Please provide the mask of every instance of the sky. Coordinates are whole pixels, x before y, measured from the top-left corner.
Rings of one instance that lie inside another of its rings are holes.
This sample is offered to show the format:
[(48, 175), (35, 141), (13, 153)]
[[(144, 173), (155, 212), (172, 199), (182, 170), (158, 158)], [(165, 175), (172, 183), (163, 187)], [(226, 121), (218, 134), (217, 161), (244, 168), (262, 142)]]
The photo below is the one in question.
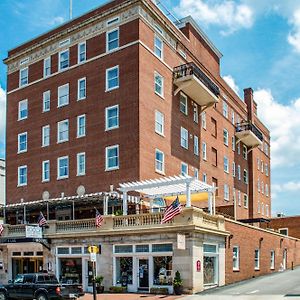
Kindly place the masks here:
[[(178, 18), (192, 15), (197, 22), (223, 55), (221, 63), (221, 75), (241, 98), (243, 94), (243, 88), (253, 87), (255, 100), (258, 104), (258, 114), (263, 123), (271, 130), (271, 168), (272, 214), (282, 212), (288, 215), (300, 214), (300, 162), (300, 85), (298, 80), (300, 76), (300, 0), (163, 0), (164, 5)], [(69, 17), (69, 0), (0, 0), (0, 135), (0, 158), (5, 156), (5, 138), (6, 66), (1, 62), (7, 55), (8, 50), (67, 21)], [(106, 2), (102, 0), (73, 0), (73, 17), (78, 16)]]

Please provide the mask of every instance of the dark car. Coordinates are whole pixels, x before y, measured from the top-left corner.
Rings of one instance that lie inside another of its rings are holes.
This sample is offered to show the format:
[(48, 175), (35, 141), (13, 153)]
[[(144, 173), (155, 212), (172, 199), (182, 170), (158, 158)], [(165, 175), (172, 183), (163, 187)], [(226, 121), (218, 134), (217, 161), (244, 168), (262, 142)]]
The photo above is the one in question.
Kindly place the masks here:
[(21, 299), (51, 300), (66, 299), (75, 299), (85, 294), (82, 291), (82, 286), (74, 284), (65, 285), (61, 285), (58, 281), (55, 275), (47, 273), (33, 273), (31, 274), (18, 274), (14, 281), (10, 282), (6, 285), (0, 286), (0, 300)]

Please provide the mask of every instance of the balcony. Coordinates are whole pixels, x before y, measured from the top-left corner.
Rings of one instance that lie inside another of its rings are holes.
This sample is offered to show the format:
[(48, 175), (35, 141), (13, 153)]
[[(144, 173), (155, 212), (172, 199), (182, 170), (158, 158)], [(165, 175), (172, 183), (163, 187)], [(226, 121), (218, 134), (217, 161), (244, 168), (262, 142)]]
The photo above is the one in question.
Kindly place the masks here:
[(252, 148), (257, 147), (261, 145), (263, 140), (263, 136), (262, 134), (256, 126), (249, 122), (244, 122), (242, 123), (238, 123), (236, 126), (236, 132), (235, 134), (237, 138), (237, 144), (240, 140), (241, 141), (248, 147)]
[(213, 83), (207, 76), (204, 72), (203, 72), (193, 63), (189, 63), (174, 68), (173, 74), (174, 84), (178, 87), (175, 92), (175, 95), (180, 91), (184, 92), (188, 96), (200, 106), (206, 108), (211, 106), (218, 102), (218, 97), (220, 93), (218, 86)]

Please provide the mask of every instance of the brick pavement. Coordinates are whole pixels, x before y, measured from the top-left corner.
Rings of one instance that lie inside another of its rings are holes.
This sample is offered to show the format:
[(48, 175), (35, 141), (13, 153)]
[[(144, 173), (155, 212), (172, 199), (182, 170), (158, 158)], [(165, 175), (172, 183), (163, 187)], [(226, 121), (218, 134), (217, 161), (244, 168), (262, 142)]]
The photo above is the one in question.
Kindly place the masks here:
[[(164, 295), (160, 295), (140, 294), (98, 294), (97, 296), (97, 300), (154, 300), (158, 299), (165, 300), (171, 300), (183, 298), (183, 296)], [(92, 300), (94, 295), (90, 294), (85, 294), (85, 296), (79, 299), (82, 300)]]

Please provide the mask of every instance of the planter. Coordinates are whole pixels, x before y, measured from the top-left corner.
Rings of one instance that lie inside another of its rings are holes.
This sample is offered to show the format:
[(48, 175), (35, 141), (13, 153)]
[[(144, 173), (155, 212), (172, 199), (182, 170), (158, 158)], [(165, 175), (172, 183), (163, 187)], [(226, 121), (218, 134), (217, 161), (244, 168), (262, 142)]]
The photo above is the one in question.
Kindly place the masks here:
[(97, 294), (100, 294), (104, 292), (104, 286), (96, 286), (96, 290)]
[(183, 286), (175, 286), (173, 287), (174, 289), (174, 294), (179, 295), (181, 295), (183, 292)]

